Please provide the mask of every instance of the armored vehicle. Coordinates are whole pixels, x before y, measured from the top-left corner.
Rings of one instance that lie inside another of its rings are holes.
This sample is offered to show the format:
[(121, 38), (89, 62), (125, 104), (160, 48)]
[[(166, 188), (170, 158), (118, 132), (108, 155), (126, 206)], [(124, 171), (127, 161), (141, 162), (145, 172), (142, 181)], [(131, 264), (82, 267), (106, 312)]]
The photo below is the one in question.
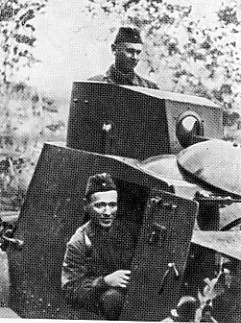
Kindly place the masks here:
[(175, 308), (182, 295), (196, 295), (203, 286), (203, 278), (212, 278), (217, 267), (217, 253), (225, 255), (237, 265), (241, 257), (239, 245), (241, 239), (239, 231), (229, 230), (240, 223), (239, 205), (241, 194), (240, 165), (241, 150), (238, 145), (222, 140), (224, 134), (221, 109), (210, 101), (204, 98), (143, 88), (91, 82), (74, 82), (72, 91), (66, 143), (45, 143), (14, 230), (2, 231), (2, 246), (7, 250), (10, 280), (9, 307), (22, 318), (94, 319), (66, 305), (61, 292), (61, 268), (67, 242), (78, 227), (84, 223), (82, 199), (88, 177), (98, 172), (109, 172), (117, 184), (119, 195), (119, 217), (124, 217), (131, 225), (136, 243), (136, 248), (131, 270), (131, 279), (120, 320), (161, 321), (170, 315), (170, 311)]

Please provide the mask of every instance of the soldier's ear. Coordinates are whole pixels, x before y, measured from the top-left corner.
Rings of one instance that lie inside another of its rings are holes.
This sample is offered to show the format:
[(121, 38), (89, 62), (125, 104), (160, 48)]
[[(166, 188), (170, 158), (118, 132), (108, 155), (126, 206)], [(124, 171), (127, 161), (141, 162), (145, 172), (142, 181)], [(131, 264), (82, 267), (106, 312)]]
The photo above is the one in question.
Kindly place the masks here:
[(88, 204), (88, 202), (86, 198), (83, 198), (83, 205), (84, 211), (86, 211)]
[(117, 48), (116, 44), (111, 44), (111, 49), (113, 54), (115, 54), (117, 49)]

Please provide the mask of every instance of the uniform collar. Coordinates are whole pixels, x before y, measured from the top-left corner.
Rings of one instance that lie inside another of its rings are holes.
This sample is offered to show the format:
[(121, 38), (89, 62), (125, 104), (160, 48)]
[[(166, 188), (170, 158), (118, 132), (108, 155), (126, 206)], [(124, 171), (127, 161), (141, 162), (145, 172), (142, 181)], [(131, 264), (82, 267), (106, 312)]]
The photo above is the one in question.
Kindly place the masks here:
[(89, 223), (89, 227), (90, 229), (88, 233), (90, 237), (93, 237), (100, 234), (105, 235), (105, 234), (107, 235), (111, 235), (114, 231), (115, 220), (114, 221), (110, 229), (108, 230), (105, 229), (100, 226), (94, 222), (90, 220)]
[(111, 65), (109, 69), (106, 73), (107, 78), (109, 78), (114, 83), (124, 85), (133, 85), (136, 77), (136, 73), (133, 71), (130, 72), (126, 74), (124, 74), (118, 70), (116, 69), (114, 65)]

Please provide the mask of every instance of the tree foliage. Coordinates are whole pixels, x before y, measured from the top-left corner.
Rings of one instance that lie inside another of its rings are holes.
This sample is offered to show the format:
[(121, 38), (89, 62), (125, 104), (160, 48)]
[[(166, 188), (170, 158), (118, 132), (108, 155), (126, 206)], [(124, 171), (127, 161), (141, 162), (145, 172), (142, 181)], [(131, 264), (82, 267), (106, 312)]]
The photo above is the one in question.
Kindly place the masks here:
[(240, 50), (237, 43), (237, 33), (241, 31), (241, 24), (237, 16), (238, 0), (230, 1), (224, 0), (221, 6), (217, 8), (216, 19), (211, 27), (204, 26), (201, 20), (192, 20), (192, 6), (173, 5), (172, 1), (152, 0), (128, 0), (120, 1), (108, 0), (102, 1), (88, 0), (87, 10), (95, 20), (101, 12), (109, 16), (113, 15), (113, 25), (110, 29), (117, 25), (131, 25), (139, 27), (146, 36), (147, 43), (144, 58), (150, 73), (154, 73), (161, 87), (168, 81), (162, 79), (163, 69), (167, 69), (171, 80), (171, 90), (176, 92), (187, 93), (207, 97), (222, 106), (225, 112), (225, 124), (230, 125), (239, 119), (238, 111), (241, 100), (241, 93), (240, 89), (241, 79)]
[(20, 67), (32, 66), (36, 59), (32, 53), (31, 48), (33, 48), (36, 38), (34, 34), (35, 28), (32, 20), (37, 14), (42, 13), (48, 0), (1, 0), (0, 15), (0, 26), (1, 34), (0, 39), (1, 53), (0, 67), (1, 77), (0, 82), (5, 84), (10, 81), (12, 76), (19, 71)]
[[(217, 12), (217, 21), (212, 27), (204, 28), (199, 21), (195, 22), (189, 20), (186, 24), (186, 30), (188, 34), (188, 40), (185, 44), (174, 74), (174, 80), (176, 84), (176, 88), (182, 92), (189, 88), (191, 92), (198, 95), (202, 95), (214, 101), (223, 107), (225, 114), (224, 120), (226, 125), (231, 125), (239, 119), (238, 111), (240, 106), (241, 92), (240, 93), (241, 81), (241, 72), (240, 49), (237, 43), (237, 35), (240, 31), (241, 25), (237, 18), (237, 1), (223, 3)], [(193, 73), (193, 66), (197, 67), (195, 68)]]
[(33, 66), (38, 60), (33, 54), (33, 50), (36, 40), (34, 18), (38, 15), (43, 13), (48, 1), (46, 0), (1, 0), (0, 15), (0, 44), (1, 48), (0, 61), (0, 111), (1, 115), (0, 124), (0, 211), (5, 210), (17, 210), (20, 206), (23, 200), (42, 146), (44, 141), (54, 139), (56, 134), (63, 130), (64, 126), (63, 122), (59, 120), (57, 114), (58, 110), (53, 99), (39, 93), (38, 89), (32, 87), (26, 84), (27, 79), (21, 79), (21, 72), (23, 68), (27, 69)]

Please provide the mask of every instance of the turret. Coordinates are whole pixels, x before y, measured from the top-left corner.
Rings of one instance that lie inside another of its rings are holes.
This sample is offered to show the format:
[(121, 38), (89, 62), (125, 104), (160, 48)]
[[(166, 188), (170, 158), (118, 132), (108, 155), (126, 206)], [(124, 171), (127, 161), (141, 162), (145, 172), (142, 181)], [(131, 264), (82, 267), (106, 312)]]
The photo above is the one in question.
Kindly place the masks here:
[(194, 143), (211, 138), (223, 138), (223, 127), (222, 123), (223, 113), (221, 108), (205, 98), (132, 86), (121, 86), (92, 82), (74, 82), (72, 93), (68, 126), (67, 146), (75, 149), (127, 157), (142, 160), (159, 154), (174, 154)]

